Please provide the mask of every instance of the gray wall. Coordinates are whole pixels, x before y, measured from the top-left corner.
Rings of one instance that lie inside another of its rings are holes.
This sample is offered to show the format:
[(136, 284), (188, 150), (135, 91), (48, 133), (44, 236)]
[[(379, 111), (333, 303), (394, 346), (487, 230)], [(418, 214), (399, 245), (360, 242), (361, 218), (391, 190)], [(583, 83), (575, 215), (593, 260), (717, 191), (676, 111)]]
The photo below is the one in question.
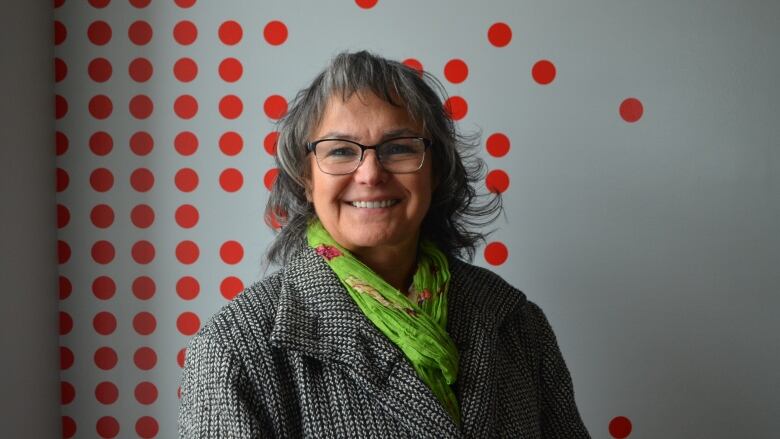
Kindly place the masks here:
[(53, 129), (52, 102), (53, 97), (51, 27), (52, 14), (50, 2), (16, 1), (4, 2), (0, 22), (0, 58), (3, 64), (0, 74), (0, 204), (0, 272), (2, 299), (0, 310), (0, 350), (2, 357), (0, 364), (0, 436), (11, 438), (58, 438), (60, 429), (58, 364), (56, 272), (56, 241), (54, 183)]

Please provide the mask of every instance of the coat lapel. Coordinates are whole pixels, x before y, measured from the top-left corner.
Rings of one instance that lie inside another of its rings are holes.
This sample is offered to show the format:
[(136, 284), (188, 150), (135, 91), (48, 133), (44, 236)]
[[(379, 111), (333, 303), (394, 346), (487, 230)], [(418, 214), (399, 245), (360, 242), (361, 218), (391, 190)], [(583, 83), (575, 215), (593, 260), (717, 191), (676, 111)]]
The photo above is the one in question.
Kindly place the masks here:
[(423, 434), (439, 438), (460, 438), (458, 429), (434, 395), (420, 379), (401, 351), (368, 320), (349, 295), (335, 274), (313, 250), (305, 247), (287, 265), (274, 324), (270, 339), (273, 345), (280, 348), (297, 351), (336, 367), (344, 368), (350, 377), (400, 423), (408, 428), (413, 435)]
[(457, 393), (461, 411), (463, 433), (465, 437), (490, 437), (495, 426), (495, 386), (497, 381), (495, 364), (498, 345), (498, 328), (508, 313), (525, 300), (525, 296), (521, 292), (515, 295), (499, 294), (492, 294), (472, 276), (465, 276), (462, 262), (450, 259), (450, 267), (452, 276), (448, 295), (448, 332), (453, 339), (459, 351), (459, 373), (457, 381)]

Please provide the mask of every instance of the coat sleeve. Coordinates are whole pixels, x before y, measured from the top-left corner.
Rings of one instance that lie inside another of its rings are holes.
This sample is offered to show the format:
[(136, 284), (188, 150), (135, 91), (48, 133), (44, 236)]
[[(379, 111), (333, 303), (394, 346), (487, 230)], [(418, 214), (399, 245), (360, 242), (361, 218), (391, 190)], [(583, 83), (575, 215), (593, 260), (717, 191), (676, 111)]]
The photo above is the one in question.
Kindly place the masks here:
[(178, 418), (179, 437), (183, 439), (216, 438), (247, 438), (270, 437), (268, 433), (264, 432), (257, 417), (258, 410), (257, 399), (252, 397), (244, 370), (224, 348), (206, 334), (198, 334), (191, 341), (187, 351), (186, 360), (181, 385), (181, 395)]
[(527, 302), (529, 317), (534, 326), (538, 342), (539, 356), (539, 376), (541, 411), (542, 438), (577, 438), (591, 438), (580, 416), (575, 401), (572, 380), (558, 345), (556, 337), (549, 323), (542, 310), (535, 303)]

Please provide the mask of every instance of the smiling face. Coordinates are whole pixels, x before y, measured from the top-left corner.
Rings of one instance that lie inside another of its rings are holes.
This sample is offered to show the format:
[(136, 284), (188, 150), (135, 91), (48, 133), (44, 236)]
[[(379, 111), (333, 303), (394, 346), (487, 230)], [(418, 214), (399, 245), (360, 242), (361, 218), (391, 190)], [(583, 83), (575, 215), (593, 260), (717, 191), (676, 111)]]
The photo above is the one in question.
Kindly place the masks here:
[[(318, 168), (314, 154), (309, 154), (311, 173), (308, 195), (320, 220), (325, 228), (338, 243), (356, 255), (363, 255), (373, 252), (389, 251), (393, 254), (400, 252), (414, 258), (420, 227), (430, 205), (433, 185), (433, 175), (429, 148), (421, 169), (414, 173), (406, 174), (392, 174), (383, 170), (376, 157), (374, 149), (366, 151), (363, 163), (351, 175), (327, 175)], [(330, 99), (320, 123), (311, 136), (312, 141), (327, 138), (340, 138), (355, 141), (365, 145), (374, 145), (392, 137), (403, 136), (425, 136), (421, 124), (413, 122), (404, 108), (391, 105), (370, 92), (354, 93), (346, 102), (337, 96)]]

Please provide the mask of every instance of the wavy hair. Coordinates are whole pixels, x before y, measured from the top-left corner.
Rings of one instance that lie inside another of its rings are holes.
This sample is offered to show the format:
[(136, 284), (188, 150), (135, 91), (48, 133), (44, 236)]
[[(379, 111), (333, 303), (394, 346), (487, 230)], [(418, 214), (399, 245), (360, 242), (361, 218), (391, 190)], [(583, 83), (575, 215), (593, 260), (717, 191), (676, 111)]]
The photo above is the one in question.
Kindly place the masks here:
[(421, 121), (432, 141), (433, 174), (438, 183), (433, 193), (430, 207), (421, 225), (421, 236), (432, 241), (445, 253), (451, 256), (472, 260), (479, 244), (485, 241), (486, 234), (476, 230), (492, 223), (503, 210), (500, 194), (485, 194), (489, 199), (482, 203), (474, 185), (483, 181), (486, 165), (478, 156), (479, 135), (461, 135), (443, 105), (447, 95), (443, 86), (436, 78), (426, 72), (420, 72), (398, 62), (364, 51), (351, 53), (345, 52), (338, 54), (307, 88), (302, 89), (291, 102), (286, 116), (279, 122), (276, 161), (279, 173), (270, 193), (265, 210), (265, 222), (278, 232), (266, 252), (266, 262), (284, 265), (300, 247), (306, 245), (306, 229), (310, 220), (317, 217), (313, 206), (306, 198), (306, 189), (311, 170), (305, 145), (320, 122), (327, 104), (332, 97), (347, 100), (356, 93), (369, 91), (394, 106), (404, 106), (413, 121)]

